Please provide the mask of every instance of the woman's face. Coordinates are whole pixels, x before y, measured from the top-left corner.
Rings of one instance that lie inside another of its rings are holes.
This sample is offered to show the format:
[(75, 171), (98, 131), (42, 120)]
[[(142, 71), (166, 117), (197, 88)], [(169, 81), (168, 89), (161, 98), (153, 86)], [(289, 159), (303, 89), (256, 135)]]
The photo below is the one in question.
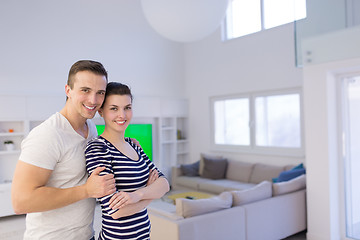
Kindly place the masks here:
[(105, 124), (107, 130), (112, 130), (118, 132), (124, 132), (129, 124), (133, 114), (132, 109), (132, 103), (130, 95), (111, 95), (106, 97), (106, 99), (103, 108), (99, 110), (100, 115), (104, 118)]

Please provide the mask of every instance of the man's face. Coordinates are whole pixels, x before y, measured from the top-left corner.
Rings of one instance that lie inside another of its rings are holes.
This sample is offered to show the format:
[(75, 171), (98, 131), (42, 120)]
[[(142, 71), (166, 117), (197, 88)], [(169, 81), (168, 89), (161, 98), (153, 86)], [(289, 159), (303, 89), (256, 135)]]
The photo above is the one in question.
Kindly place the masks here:
[(66, 93), (72, 107), (72, 113), (76, 112), (82, 117), (86, 119), (90, 119), (94, 117), (97, 111), (101, 106), (104, 100), (106, 87), (107, 83), (105, 76), (98, 75), (93, 73), (89, 71), (83, 71), (76, 73), (75, 78), (73, 89), (70, 89), (70, 86), (66, 85)]

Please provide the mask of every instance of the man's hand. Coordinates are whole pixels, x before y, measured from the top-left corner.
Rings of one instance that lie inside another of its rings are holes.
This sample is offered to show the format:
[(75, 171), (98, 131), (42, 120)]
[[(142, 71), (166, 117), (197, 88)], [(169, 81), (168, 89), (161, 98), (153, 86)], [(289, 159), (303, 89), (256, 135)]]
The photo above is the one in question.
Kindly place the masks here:
[(132, 142), (136, 145), (141, 148), (141, 146), (138, 140), (134, 139), (135, 138), (130, 138)]
[(92, 173), (88, 179), (86, 183), (86, 189), (89, 197), (94, 198), (99, 198), (113, 193), (116, 191), (114, 175), (112, 174), (107, 174), (103, 176), (99, 176), (100, 172), (104, 170), (106, 168), (104, 167), (97, 167)]
[(134, 192), (119, 192), (113, 195), (109, 202), (110, 203), (109, 207), (113, 209), (119, 209), (129, 204), (137, 203), (138, 202), (143, 199), (141, 197), (136, 191)]

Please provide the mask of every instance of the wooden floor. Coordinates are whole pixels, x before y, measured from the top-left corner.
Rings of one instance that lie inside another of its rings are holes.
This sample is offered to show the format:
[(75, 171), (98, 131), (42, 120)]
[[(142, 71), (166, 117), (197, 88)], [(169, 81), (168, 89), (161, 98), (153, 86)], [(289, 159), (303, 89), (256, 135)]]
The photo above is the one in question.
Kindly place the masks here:
[(297, 234), (296, 234), (284, 239), (285, 240), (306, 240), (306, 230), (301, 232), (300, 232)]

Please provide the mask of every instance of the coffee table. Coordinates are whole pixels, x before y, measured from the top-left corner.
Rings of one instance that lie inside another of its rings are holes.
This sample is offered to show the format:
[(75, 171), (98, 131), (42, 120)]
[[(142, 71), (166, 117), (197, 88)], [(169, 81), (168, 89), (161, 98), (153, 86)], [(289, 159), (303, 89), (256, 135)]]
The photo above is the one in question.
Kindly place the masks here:
[(168, 199), (172, 200), (172, 203), (175, 204), (176, 199), (179, 198), (194, 199), (192, 200), (201, 199), (210, 198), (214, 196), (214, 195), (207, 193), (195, 191), (187, 191), (185, 192), (175, 193), (171, 193), (165, 197), (169, 198)]
[(215, 195), (210, 194), (202, 192), (187, 190), (173, 190), (175, 191), (171, 191), (166, 194), (160, 199), (155, 200), (151, 202), (148, 206), (149, 217), (150, 215), (154, 213), (162, 215), (174, 220), (180, 219), (184, 218), (176, 214), (176, 207), (175, 203), (177, 198), (181, 198), (200, 199), (209, 198), (215, 196)]

